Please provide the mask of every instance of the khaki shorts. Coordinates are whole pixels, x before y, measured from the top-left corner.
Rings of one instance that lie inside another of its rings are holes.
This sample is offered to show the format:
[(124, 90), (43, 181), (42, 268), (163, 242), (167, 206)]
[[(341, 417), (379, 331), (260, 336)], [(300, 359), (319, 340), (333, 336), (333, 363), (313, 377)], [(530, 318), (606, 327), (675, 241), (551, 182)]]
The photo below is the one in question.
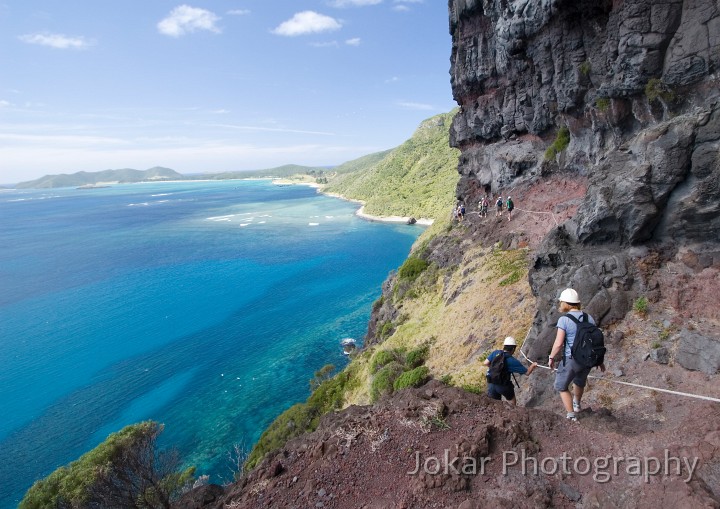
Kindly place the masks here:
[(560, 392), (567, 391), (571, 382), (579, 387), (583, 388), (585, 387), (587, 378), (592, 368), (582, 366), (570, 357), (565, 359), (564, 366), (562, 359), (559, 363), (556, 373), (554, 388), (555, 390)]

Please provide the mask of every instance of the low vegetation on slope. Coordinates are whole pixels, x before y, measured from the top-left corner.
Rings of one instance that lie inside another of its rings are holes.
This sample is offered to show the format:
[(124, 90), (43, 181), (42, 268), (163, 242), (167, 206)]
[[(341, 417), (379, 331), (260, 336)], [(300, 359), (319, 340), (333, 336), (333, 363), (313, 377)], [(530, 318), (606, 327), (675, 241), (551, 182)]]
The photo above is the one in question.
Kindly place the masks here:
[(72, 463), (56, 470), (46, 478), (35, 483), (28, 491), (19, 505), (19, 509), (37, 509), (73, 507), (130, 507), (169, 508), (173, 499), (193, 484), (194, 467), (180, 471), (177, 455), (171, 452), (159, 453), (156, 448), (157, 439), (164, 427), (154, 422), (148, 421), (126, 427), (117, 433), (111, 434), (105, 441)]
[(500, 244), (486, 248), (472, 246), (465, 251), (459, 264), (442, 267), (429, 260), (430, 239), (439, 234), (440, 242), (433, 243), (433, 250), (464, 249), (465, 227), (442, 222), (437, 223), (420, 238), (413, 253), (398, 270), (391, 287), (374, 305), (374, 314), (382, 313), (383, 309), (395, 309), (396, 318), (378, 323), (376, 337), (379, 342), (365, 348), (356, 355), (345, 369), (334, 377), (318, 380), (319, 371), (316, 375), (315, 390), (305, 403), (295, 405), (280, 416), (264, 433), (248, 458), (247, 468), (255, 468), (266, 453), (279, 449), (289, 440), (317, 428), (321, 415), (354, 404), (370, 404), (401, 389), (420, 385), (432, 377), (473, 392), (483, 391), (485, 386), (483, 361), (491, 351), (501, 345), (505, 336), (514, 335), (521, 344), (531, 324), (534, 309), (527, 277), (527, 249), (503, 249)]
[(365, 213), (382, 216), (424, 217), (436, 219), (449, 216), (453, 204), (458, 177), (457, 171), (459, 151), (449, 147), (449, 130), (455, 111), (426, 119), (409, 140), (390, 152), (381, 160), (366, 170), (337, 174), (324, 189), (325, 192), (334, 193), (350, 198), (365, 201)]

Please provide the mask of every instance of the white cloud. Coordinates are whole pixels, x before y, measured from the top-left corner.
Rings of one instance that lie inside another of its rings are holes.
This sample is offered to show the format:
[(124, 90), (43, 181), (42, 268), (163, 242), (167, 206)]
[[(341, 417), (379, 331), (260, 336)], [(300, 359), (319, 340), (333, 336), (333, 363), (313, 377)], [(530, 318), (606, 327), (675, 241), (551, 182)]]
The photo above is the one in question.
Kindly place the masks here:
[(212, 127), (218, 127), (238, 130), (260, 132), (276, 132), (283, 133), (306, 134), (328, 136), (335, 136), (335, 134), (330, 132), (301, 130), (284, 128), (276, 128), (256, 126), (225, 124), (213, 124)]
[(341, 28), (342, 24), (334, 18), (311, 11), (304, 11), (294, 15), (291, 19), (282, 23), (271, 32), (277, 35), (288, 36), (293, 36), (334, 31)]
[(158, 31), (162, 34), (172, 37), (179, 37), (200, 30), (205, 30), (216, 33), (222, 32), (215, 24), (221, 19), (212, 12), (204, 9), (192, 7), (187, 5), (181, 5), (172, 10), (169, 15), (157, 24)]
[(345, 41), (345, 44), (352, 46), (359, 46), (361, 43), (361, 39), (359, 38), (352, 38)]
[(236, 10), (231, 10), (226, 13), (229, 15), (240, 16), (247, 15), (251, 13), (251, 11), (246, 9), (234, 9)]
[(424, 3), (424, 0), (394, 0), (393, 10), (397, 12), (407, 12), (411, 10), (408, 4), (420, 4)]
[(320, 42), (316, 42), (310, 43), (310, 46), (318, 48), (322, 48), (333, 47), (337, 48), (339, 45), (337, 41), (333, 40), (333, 41)]
[(400, 81), (400, 78), (396, 76), (395, 76), (391, 78), (386, 80), (385, 83), (395, 83)]
[(431, 105), (421, 103), (409, 102), (397, 102), (398, 106), (405, 109), (415, 110), (426, 111), (434, 110), (435, 108)]
[(357, 7), (380, 4), (384, 0), (330, 0), (328, 3), (330, 6), (338, 8), (353, 7)]
[(5, 100), (0, 100), (0, 108), (3, 108), (11, 106), (11, 103)]
[(94, 41), (89, 40), (83, 37), (71, 37), (61, 34), (39, 33), (35, 34), (28, 34), (20, 36), (19, 39), (24, 42), (30, 44), (34, 44), (46, 46), (58, 49), (84, 49), (94, 45)]

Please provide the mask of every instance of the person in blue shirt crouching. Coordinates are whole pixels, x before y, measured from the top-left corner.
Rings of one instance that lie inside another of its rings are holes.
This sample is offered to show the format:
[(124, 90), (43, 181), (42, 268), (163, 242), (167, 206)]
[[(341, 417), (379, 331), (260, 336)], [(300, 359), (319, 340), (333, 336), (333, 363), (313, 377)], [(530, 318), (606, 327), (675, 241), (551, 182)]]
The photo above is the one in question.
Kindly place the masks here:
[(484, 362), (484, 365), (490, 367), (497, 356), (501, 355), (505, 356), (505, 367), (506, 373), (499, 377), (491, 380), (491, 370), (488, 371), (488, 396), (496, 400), (500, 400), (504, 397), (513, 404), (517, 404), (512, 379), (512, 374), (530, 375), (537, 366), (536, 362), (532, 363), (529, 368), (525, 368), (520, 361), (513, 357), (517, 344), (513, 337), (506, 337), (503, 344), (503, 349), (493, 351)]

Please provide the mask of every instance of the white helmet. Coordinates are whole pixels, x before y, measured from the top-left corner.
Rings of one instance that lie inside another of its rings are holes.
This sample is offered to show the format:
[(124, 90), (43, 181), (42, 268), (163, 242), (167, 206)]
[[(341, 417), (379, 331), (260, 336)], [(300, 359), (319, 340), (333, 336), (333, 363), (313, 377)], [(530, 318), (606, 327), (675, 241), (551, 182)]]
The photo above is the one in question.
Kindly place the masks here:
[(504, 341), (503, 346), (515, 346), (517, 345), (516, 341), (513, 337), (509, 336), (507, 337), (506, 337)]
[(560, 296), (558, 300), (570, 304), (578, 304), (581, 302), (578, 293), (574, 289), (568, 288), (561, 292)]

